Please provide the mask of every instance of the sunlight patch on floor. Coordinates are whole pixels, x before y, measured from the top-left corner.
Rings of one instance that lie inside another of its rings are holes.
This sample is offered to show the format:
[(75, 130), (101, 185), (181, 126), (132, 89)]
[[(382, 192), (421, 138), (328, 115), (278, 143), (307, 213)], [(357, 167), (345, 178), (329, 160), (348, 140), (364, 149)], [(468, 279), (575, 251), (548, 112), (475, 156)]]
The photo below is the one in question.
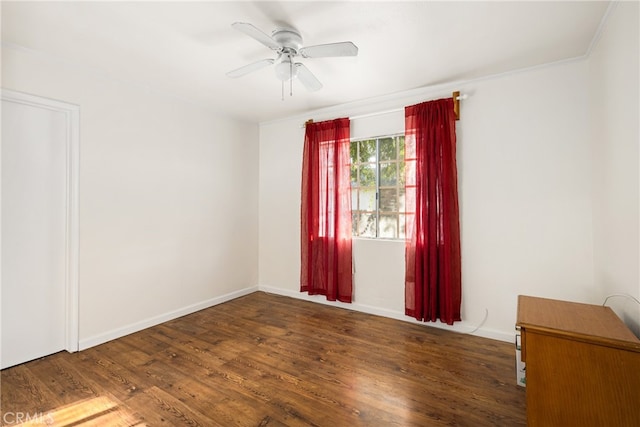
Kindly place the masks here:
[(17, 424), (8, 424), (22, 427), (41, 426), (69, 427), (74, 426), (81, 426), (85, 427), (96, 426), (125, 426), (129, 427), (146, 425), (138, 419), (120, 407), (121, 405), (110, 398), (105, 396), (102, 396), (84, 400), (49, 411), (36, 414), (23, 414), (22, 419), (14, 417)]

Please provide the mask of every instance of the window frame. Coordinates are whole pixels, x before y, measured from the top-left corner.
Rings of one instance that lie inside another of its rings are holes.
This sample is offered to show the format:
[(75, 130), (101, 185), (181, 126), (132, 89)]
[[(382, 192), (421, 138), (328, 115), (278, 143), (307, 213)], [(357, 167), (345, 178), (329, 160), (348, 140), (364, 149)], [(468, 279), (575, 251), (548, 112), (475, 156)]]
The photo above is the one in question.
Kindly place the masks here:
[[(350, 165), (352, 181), (351, 197), (352, 201), (352, 238), (359, 239), (405, 241), (405, 229), (406, 207), (404, 202), (406, 181), (405, 177), (404, 132), (395, 133), (378, 136), (368, 136), (350, 140)], [(375, 236), (360, 234), (360, 213), (375, 214)], [(360, 202), (360, 189), (373, 189), (375, 194), (375, 209), (361, 209)], [(362, 165), (375, 165), (375, 177), (374, 186), (360, 186)], [(362, 142), (375, 141), (375, 161), (362, 161), (360, 151)], [(383, 236), (380, 219), (386, 215), (393, 216), (396, 222), (394, 236)], [(392, 203), (396, 205), (396, 209), (382, 211), (381, 206), (383, 190), (395, 190), (395, 195)], [(390, 185), (382, 182), (382, 170), (385, 165), (395, 165), (395, 183)], [(395, 156), (392, 158), (382, 159), (381, 144), (387, 139), (393, 139)], [(355, 155), (351, 152), (353, 144), (357, 144)], [(354, 179), (354, 166), (356, 166), (356, 175)], [(353, 201), (357, 203), (354, 207)]]

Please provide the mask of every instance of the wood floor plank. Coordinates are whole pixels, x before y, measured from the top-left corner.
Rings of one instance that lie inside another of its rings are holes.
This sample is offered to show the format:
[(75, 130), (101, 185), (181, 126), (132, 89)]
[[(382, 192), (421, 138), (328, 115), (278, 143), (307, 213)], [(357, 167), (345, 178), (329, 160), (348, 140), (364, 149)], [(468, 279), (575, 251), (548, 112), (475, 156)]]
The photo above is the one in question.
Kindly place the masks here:
[(39, 413), (51, 409), (64, 403), (54, 392), (50, 390), (46, 383), (46, 378), (40, 378), (34, 375), (30, 370), (28, 364), (24, 364), (8, 369), (2, 370), (2, 375), (0, 383), (1, 388), (1, 410), (2, 414), (7, 412), (20, 413)]
[(524, 389), (516, 385), (514, 345), (501, 342), (261, 292), (257, 292), (74, 354), (63, 352), (1, 371), (0, 388), (2, 411), (53, 414), (70, 425), (187, 426), (451, 426), (517, 426), (526, 424)]
[(87, 399), (100, 397), (96, 387), (91, 387), (81, 374), (76, 370), (66, 357), (67, 353), (58, 353), (47, 358), (32, 362), (28, 366), (30, 373), (35, 377), (40, 379), (45, 382), (48, 389), (57, 396), (57, 402), (64, 405)]
[(220, 427), (225, 427), (212, 419), (190, 408), (169, 393), (155, 386), (152, 386), (130, 398), (127, 402), (127, 406), (133, 408), (137, 408), (137, 413), (142, 416), (144, 422), (150, 425), (185, 426)]

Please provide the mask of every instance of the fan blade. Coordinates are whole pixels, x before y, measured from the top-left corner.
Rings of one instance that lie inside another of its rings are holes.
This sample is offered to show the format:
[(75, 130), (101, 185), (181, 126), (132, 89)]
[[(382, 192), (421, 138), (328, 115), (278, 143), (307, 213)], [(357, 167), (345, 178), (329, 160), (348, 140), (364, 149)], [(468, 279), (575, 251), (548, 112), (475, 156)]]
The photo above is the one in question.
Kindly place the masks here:
[(296, 63), (297, 75), (298, 80), (304, 85), (307, 90), (312, 91), (317, 91), (323, 87), (322, 83), (314, 76), (304, 64), (300, 63)]
[(249, 23), (237, 22), (232, 24), (232, 27), (241, 32), (253, 38), (264, 45), (274, 50), (279, 50), (281, 47), (273, 38), (262, 31), (256, 27)]
[(357, 46), (351, 42), (340, 42), (336, 43), (326, 44), (304, 47), (298, 52), (305, 58), (333, 57), (350, 56), (357, 56), (358, 52)]
[(233, 78), (240, 77), (251, 72), (256, 71), (269, 65), (271, 65), (276, 61), (273, 59), (263, 59), (263, 60), (252, 63), (226, 73), (227, 76)]

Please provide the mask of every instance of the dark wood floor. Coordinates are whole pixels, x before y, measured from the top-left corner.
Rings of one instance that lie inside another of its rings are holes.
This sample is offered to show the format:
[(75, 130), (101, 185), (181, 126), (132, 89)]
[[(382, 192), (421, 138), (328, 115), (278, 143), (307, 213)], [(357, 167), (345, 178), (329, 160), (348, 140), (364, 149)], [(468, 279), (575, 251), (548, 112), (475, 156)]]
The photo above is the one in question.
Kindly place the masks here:
[(20, 416), (35, 425), (98, 426), (357, 426), (516, 426), (525, 424), (525, 390), (516, 385), (514, 348), (511, 344), (258, 292), (74, 354), (64, 352), (1, 371), (1, 405), (4, 425), (14, 425)]

